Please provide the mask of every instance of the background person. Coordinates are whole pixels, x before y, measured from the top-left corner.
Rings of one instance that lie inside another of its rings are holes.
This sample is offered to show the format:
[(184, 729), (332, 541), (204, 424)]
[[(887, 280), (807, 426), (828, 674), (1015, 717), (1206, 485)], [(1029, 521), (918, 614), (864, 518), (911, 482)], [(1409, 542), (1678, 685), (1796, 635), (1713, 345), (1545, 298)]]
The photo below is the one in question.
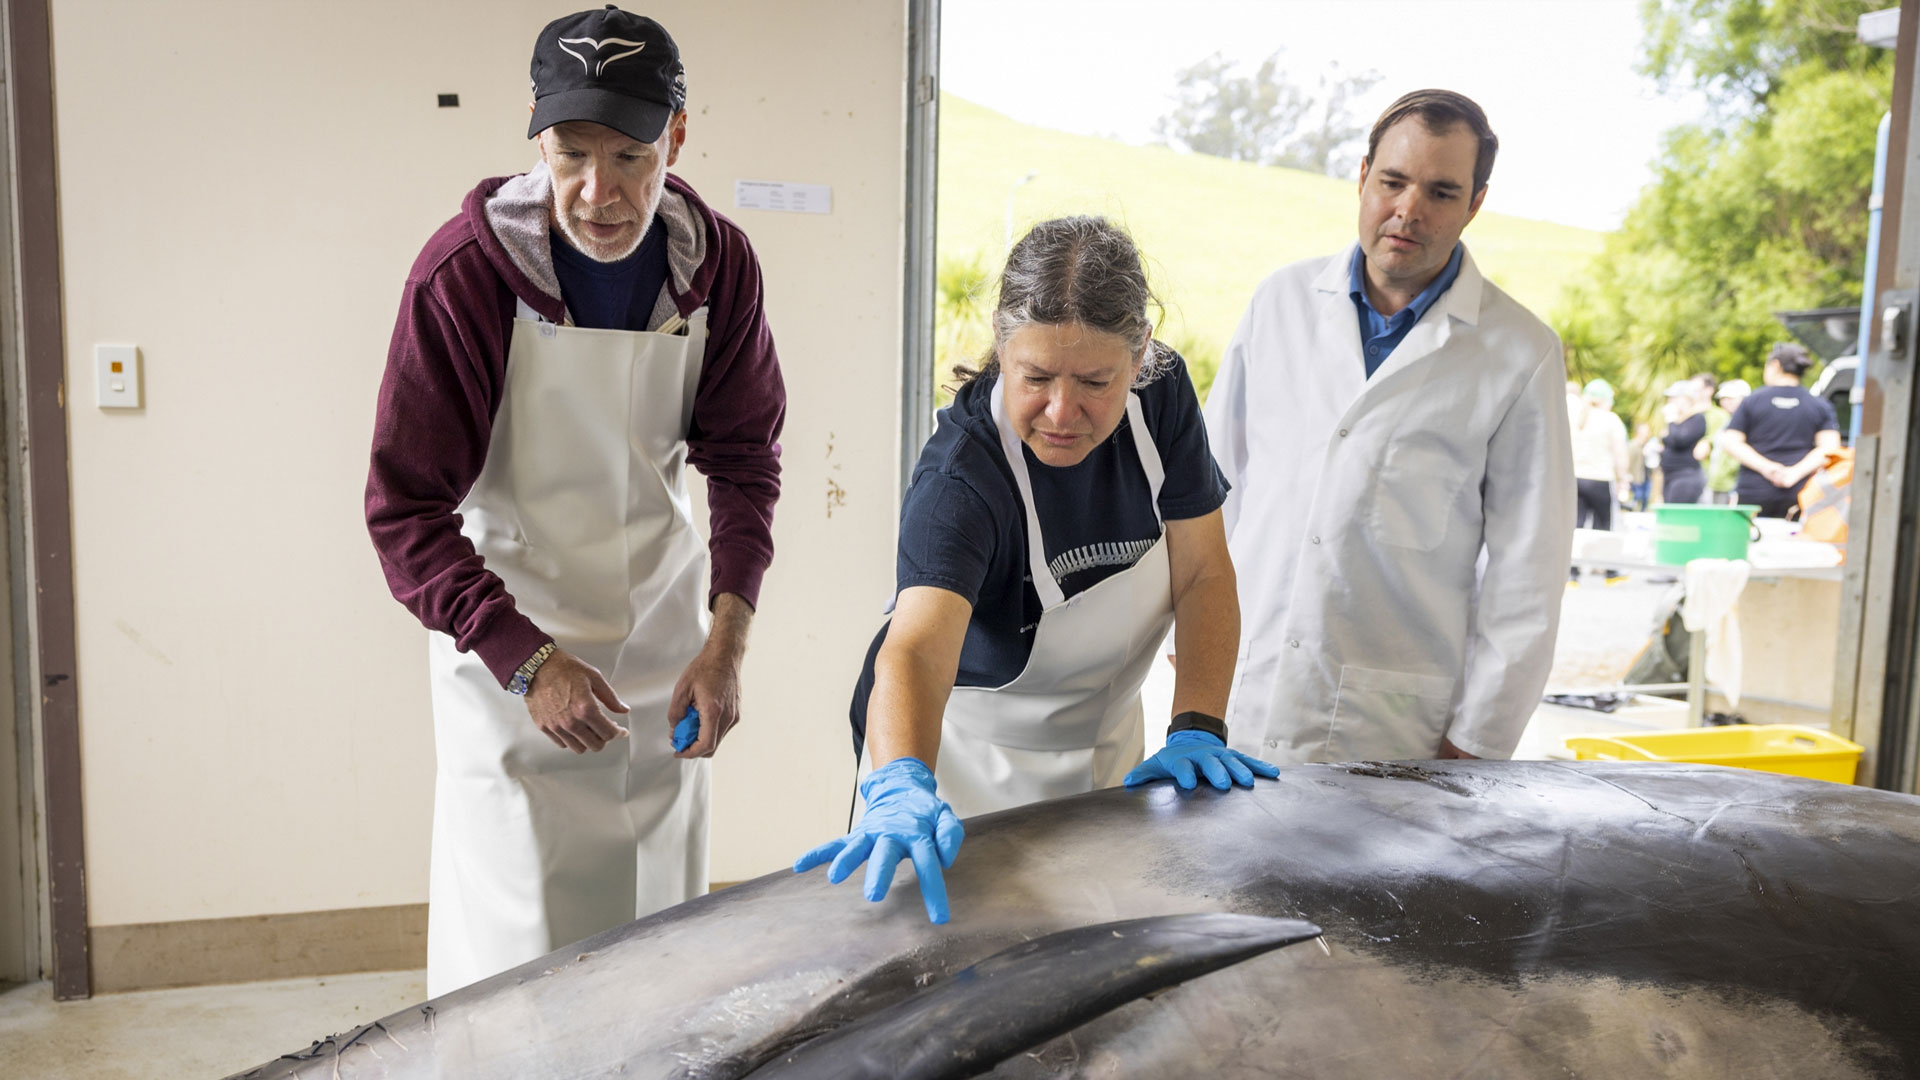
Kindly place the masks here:
[(1705, 491), (1705, 474), (1694, 449), (1705, 437), (1707, 424), (1700, 385), (1691, 378), (1674, 383), (1667, 389), (1664, 413), (1669, 425), (1662, 438), (1661, 469), (1662, 478), (1661, 501), (1665, 503), (1698, 503)]
[[(367, 523), (392, 591), (428, 628), (437, 762), (428, 938), (428, 993), (437, 995), (707, 890), (708, 757), (738, 717), (739, 670), (759, 585), (769, 562), (785, 391), (763, 310), (760, 269), (743, 233), (668, 172), (687, 137), (684, 72), (674, 40), (654, 21), (609, 7), (552, 21), (534, 44), (531, 137), (542, 160), (527, 175), (483, 181), (428, 243), (408, 276), (380, 394), (366, 499)], [(712, 565), (687, 513), (686, 463), (708, 477)], [(699, 709), (699, 736), (679, 754), (668, 743), (672, 723), (691, 703)], [(631, 737), (609, 712), (639, 725)]]
[(1835, 413), (1830, 404), (1800, 387), (1800, 379), (1812, 362), (1803, 346), (1787, 343), (1773, 346), (1763, 372), (1763, 386), (1749, 395), (1732, 416), (1725, 434), (1726, 449), (1741, 465), (1736, 489), (1741, 503), (1759, 505), (1763, 517), (1783, 517), (1796, 506), (1799, 492), (1809, 475), (1826, 465), (1828, 454), (1840, 446)]
[[(1212, 458), (1193, 385), (1179, 356), (1152, 339), (1151, 295), (1137, 248), (1123, 231), (1100, 218), (1074, 217), (1040, 223), (1013, 247), (1001, 280), (991, 357), (958, 391), (920, 456), (902, 509), (895, 607), (870, 649), (850, 707), (864, 811), (848, 835), (814, 848), (795, 863), (797, 873), (830, 862), (829, 878), (839, 883), (870, 856), (865, 896), (884, 899), (897, 861), (911, 856), (930, 920), (944, 923), (948, 914), (941, 869), (951, 865), (963, 836), (958, 818), (1116, 785), (1170, 778), (1191, 789), (1202, 774), (1219, 790), (1278, 773), (1273, 766), (1227, 749), (1224, 721), (1240, 623), (1220, 509), (1228, 488)], [(1180, 652), (1167, 746), (1143, 764), (1142, 684), (1172, 623)]]
[(1482, 276), (1459, 237), (1483, 203), (1498, 144), (1480, 107), (1457, 92), (1423, 89), (1393, 102), (1372, 128), (1359, 182), (1358, 243), (1336, 255), (1286, 266), (1259, 285), (1221, 363), (1205, 412), (1214, 450), (1234, 490), (1224, 509), (1245, 618), (1229, 718), (1235, 747), (1286, 761), (1509, 756), (1538, 704), (1551, 664), (1574, 524), (1575, 489), (1561, 345), (1549, 327)]
[(1648, 424), (1642, 422), (1636, 424), (1633, 437), (1629, 444), (1629, 457), (1631, 509), (1642, 512), (1648, 508), (1651, 498), (1651, 483), (1657, 472), (1659, 451), (1657, 443)]
[(1751, 388), (1745, 380), (1733, 379), (1719, 385), (1716, 392), (1717, 412), (1723, 413), (1727, 419), (1716, 428), (1709, 419), (1709, 430), (1712, 447), (1705, 463), (1708, 498), (1713, 504), (1730, 505), (1738, 501), (1736, 489), (1741, 465), (1726, 447), (1725, 432), (1727, 422), (1749, 394)]
[[(1612, 529), (1612, 515), (1617, 496), (1623, 497), (1628, 487), (1629, 454), (1624, 424), (1612, 410), (1615, 392), (1605, 380), (1596, 378), (1584, 386), (1577, 410), (1570, 415), (1576, 495), (1576, 526), (1605, 531)], [(1615, 568), (1603, 570), (1605, 583), (1612, 586), (1627, 579)], [(1578, 583), (1579, 571), (1575, 566), (1570, 573), (1570, 584)]]
[(1725, 427), (1731, 414), (1718, 405), (1716, 393), (1719, 385), (1718, 376), (1711, 372), (1700, 372), (1691, 377), (1696, 387), (1696, 398), (1701, 402), (1705, 428), (1703, 438), (1693, 446), (1693, 455), (1702, 466), (1702, 493), (1697, 502), (1712, 503), (1712, 489), (1708, 466), (1711, 452), (1719, 434)]

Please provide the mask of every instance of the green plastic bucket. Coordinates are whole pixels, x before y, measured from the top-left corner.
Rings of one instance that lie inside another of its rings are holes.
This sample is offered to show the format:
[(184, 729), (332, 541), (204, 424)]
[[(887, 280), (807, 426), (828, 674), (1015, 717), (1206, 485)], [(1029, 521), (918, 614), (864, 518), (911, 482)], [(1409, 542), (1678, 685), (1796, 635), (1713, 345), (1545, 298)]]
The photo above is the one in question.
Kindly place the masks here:
[(1753, 505), (1662, 504), (1655, 507), (1655, 562), (1666, 565), (1682, 565), (1695, 558), (1741, 559), (1745, 557), (1749, 541), (1755, 528), (1752, 520), (1761, 508)]

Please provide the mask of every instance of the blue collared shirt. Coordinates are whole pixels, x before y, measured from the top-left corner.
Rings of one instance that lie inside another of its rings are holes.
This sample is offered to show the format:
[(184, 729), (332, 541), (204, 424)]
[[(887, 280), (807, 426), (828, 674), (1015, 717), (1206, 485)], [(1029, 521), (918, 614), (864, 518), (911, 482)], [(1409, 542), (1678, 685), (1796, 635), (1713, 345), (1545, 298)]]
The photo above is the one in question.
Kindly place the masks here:
[(1364, 285), (1364, 252), (1356, 245), (1350, 265), (1350, 294), (1358, 315), (1363, 357), (1367, 376), (1372, 376), (1437, 299), (1449, 289), (1458, 276), (1465, 247), (1457, 242), (1451, 256), (1442, 273), (1404, 308), (1390, 317), (1381, 315), (1368, 300)]

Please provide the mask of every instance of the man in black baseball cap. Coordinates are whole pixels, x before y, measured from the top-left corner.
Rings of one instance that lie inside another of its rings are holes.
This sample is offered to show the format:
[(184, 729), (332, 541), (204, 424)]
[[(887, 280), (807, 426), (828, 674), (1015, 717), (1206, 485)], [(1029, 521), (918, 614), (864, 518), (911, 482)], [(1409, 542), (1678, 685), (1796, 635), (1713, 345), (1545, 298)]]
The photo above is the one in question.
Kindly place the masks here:
[(604, 9), (567, 16), (549, 23), (537, 38), (531, 68), (534, 99), (528, 138), (562, 122), (582, 120), (602, 124), (645, 144), (658, 139), (670, 120), (684, 109), (686, 94), (685, 75), (678, 48), (668, 32), (654, 20), (609, 6)]
[[(542, 160), (525, 175), (482, 181), (424, 249), (408, 277), (379, 401), (365, 507), (370, 531), (392, 591), (433, 633), (429, 668), (437, 757), (428, 946), (428, 991), (435, 996), (706, 891), (710, 756), (739, 717), (741, 661), (762, 578), (769, 564), (785, 397), (756, 258), (743, 233), (670, 172), (687, 135), (684, 72), (675, 42), (655, 21), (608, 6), (551, 22), (535, 41), (531, 126)], [(709, 540), (691, 522), (684, 466), (699, 469), (708, 480)]]

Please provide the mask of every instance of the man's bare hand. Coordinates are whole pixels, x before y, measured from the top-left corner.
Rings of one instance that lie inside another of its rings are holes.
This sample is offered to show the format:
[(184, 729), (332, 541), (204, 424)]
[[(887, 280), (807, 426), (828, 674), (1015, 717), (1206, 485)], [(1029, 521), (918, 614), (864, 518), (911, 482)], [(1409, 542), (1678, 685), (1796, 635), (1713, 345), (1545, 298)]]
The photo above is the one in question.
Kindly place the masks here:
[(691, 704), (699, 713), (699, 734), (689, 748), (674, 755), (681, 759), (711, 757), (722, 739), (739, 722), (740, 670), (753, 611), (743, 598), (731, 593), (721, 593), (714, 601), (712, 630), (700, 654), (689, 664), (676, 684), (664, 719), (669, 734)]
[(1443, 760), (1478, 760), (1477, 756), (1467, 752), (1454, 745), (1451, 741), (1444, 736), (1436, 758)]
[(699, 712), (699, 732), (695, 741), (685, 750), (675, 753), (676, 757), (687, 759), (712, 756), (721, 739), (739, 720), (739, 662), (708, 647), (685, 670), (676, 685), (666, 717), (669, 733), (691, 703)]
[(579, 754), (602, 749), (610, 742), (625, 736), (628, 731), (606, 715), (602, 707), (620, 715), (629, 712), (597, 669), (565, 651), (556, 650), (538, 669), (524, 701), (534, 723), (554, 744)]

